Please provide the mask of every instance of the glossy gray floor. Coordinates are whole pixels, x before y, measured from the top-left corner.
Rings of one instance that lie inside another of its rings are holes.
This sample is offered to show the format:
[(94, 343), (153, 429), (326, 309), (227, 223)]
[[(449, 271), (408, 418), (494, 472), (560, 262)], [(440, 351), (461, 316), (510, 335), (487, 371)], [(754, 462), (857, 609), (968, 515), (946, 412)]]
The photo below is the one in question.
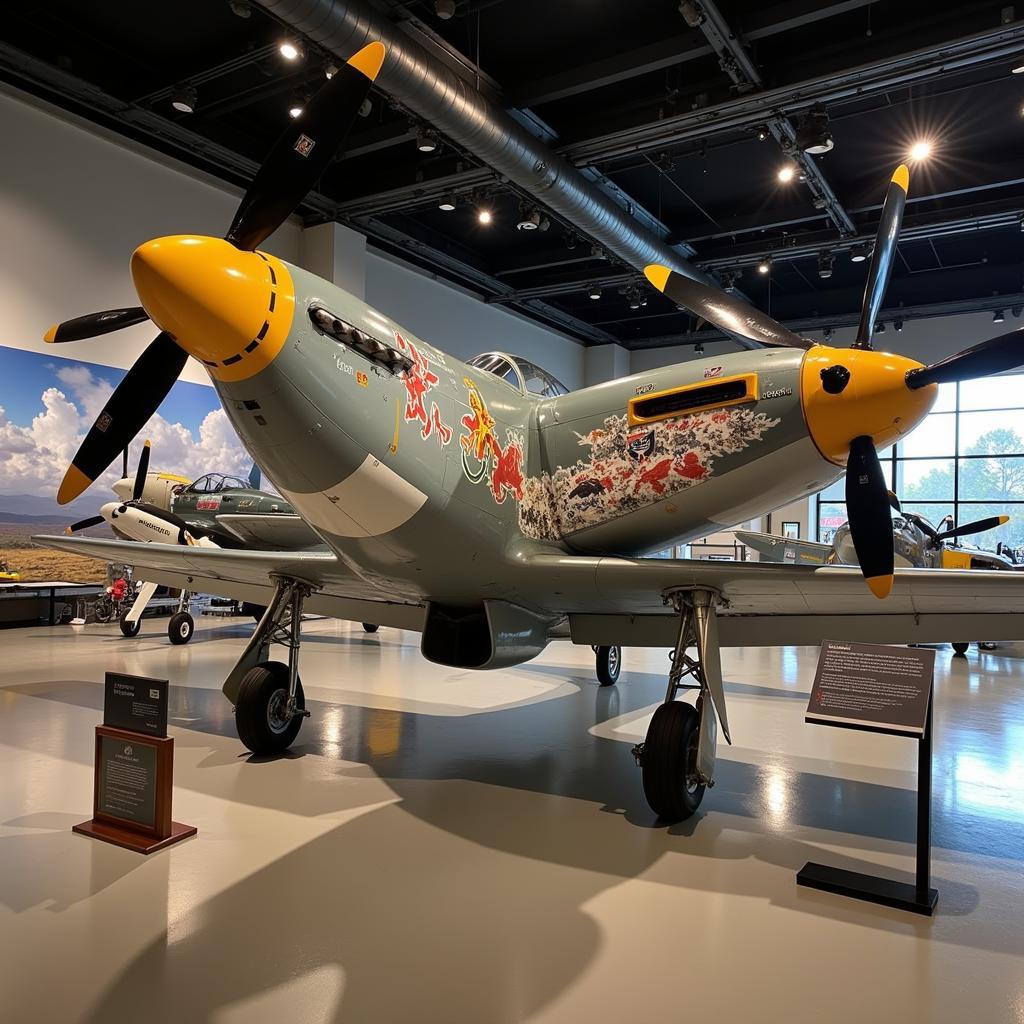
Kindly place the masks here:
[[(291, 757), (260, 763), (244, 755), (218, 687), (252, 625), (203, 619), (189, 647), (171, 647), (156, 619), (133, 641), (107, 626), (0, 632), (0, 1016), (5, 1021), (347, 1022), (784, 1021), (1024, 1021), (1024, 647), (937, 661), (934, 884), (941, 890), (938, 914), (930, 920), (796, 887), (794, 874), (808, 858), (910, 878), (913, 857), (915, 743), (802, 723), (815, 657), (814, 649), (729, 651), (723, 658), (736, 747), (721, 749), (719, 780), (695, 821), (665, 829), (647, 811), (630, 753), (664, 690), (665, 651), (628, 651), (618, 689), (597, 688), (590, 649), (556, 645), (530, 666), (486, 675), (447, 670), (423, 662), (415, 635), (324, 620), (304, 625), (303, 678), (311, 712)], [(93, 726), (98, 722), (104, 669), (170, 677), (176, 756), (175, 818), (199, 826), (199, 837), (147, 859), (70, 833), (91, 807)]]

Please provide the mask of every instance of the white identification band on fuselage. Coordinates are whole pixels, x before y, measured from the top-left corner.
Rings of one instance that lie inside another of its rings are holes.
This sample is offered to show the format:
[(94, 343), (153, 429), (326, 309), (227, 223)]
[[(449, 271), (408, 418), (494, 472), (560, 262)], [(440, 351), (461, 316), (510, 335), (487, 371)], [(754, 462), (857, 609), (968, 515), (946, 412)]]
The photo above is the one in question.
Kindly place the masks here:
[(295, 492), (282, 489), (282, 494), (309, 524), (321, 531), (341, 537), (367, 537), (383, 535), (408, 522), (428, 500), (426, 495), (370, 454), (357, 470), (345, 479), (323, 491), (308, 493)]

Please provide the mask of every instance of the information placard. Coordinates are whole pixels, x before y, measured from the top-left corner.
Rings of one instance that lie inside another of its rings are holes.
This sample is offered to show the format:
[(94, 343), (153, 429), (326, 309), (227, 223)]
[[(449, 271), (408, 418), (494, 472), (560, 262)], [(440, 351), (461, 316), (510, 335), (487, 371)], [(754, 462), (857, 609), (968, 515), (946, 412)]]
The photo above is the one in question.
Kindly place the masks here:
[(920, 736), (924, 734), (933, 675), (935, 652), (930, 649), (831, 641), (823, 641), (805, 719), (809, 722), (831, 724), (884, 732)]
[(107, 672), (105, 679), (103, 724), (109, 727), (136, 732), (148, 736), (167, 737), (169, 681), (165, 680)]
[(157, 749), (146, 742), (132, 742), (116, 737), (107, 735), (99, 737), (98, 786), (96, 813), (150, 828), (156, 828), (157, 764)]

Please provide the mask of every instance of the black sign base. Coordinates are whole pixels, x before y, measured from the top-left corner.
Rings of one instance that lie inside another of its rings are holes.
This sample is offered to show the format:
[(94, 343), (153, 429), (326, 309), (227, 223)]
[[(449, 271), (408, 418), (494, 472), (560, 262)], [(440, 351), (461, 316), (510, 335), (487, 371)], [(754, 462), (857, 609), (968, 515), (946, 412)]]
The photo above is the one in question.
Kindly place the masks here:
[(73, 832), (102, 840), (121, 847), (145, 854), (156, 852), (197, 834), (197, 827), (175, 822), (171, 823), (170, 835), (159, 838), (91, 819), (72, 826)]
[(938, 897), (938, 890), (932, 887), (920, 893), (915, 885), (812, 862), (808, 862), (797, 874), (797, 883), (803, 886), (876, 903), (928, 916), (934, 913)]

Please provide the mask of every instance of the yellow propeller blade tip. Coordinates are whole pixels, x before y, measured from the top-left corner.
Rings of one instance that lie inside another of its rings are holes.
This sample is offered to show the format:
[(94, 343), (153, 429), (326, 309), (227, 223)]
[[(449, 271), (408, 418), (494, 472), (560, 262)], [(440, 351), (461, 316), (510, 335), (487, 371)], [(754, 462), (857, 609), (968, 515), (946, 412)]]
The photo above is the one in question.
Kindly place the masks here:
[(151, 441), (147, 438), (144, 442), (144, 447), (147, 448), (151, 448)]
[(656, 264), (652, 264), (645, 267), (644, 274), (652, 285), (660, 292), (664, 292), (671, 270), (663, 265)]
[(1007, 515), (1001, 515), (997, 518), (999, 518), (999, 524), (1002, 525), (1009, 521), (1010, 517)]
[(384, 60), (386, 53), (385, 48), (381, 42), (375, 41), (366, 45), (350, 58), (347, 62), (350, 66), (359, 71), (372, 81), (376, 79)]
[(886, 598), (890, 594), (894, 580), (893, 574), (886, 575), (866, 578), (866, 582), (869, 588), (876, 597), (880, 599)]
[(44, 335), (44, 341), (47, 343), (54, 343), (57, 330), (58, 330), (59, 324), (53, 324), (46, 332)]
[(908, 192), (909, 186), (909, 169), (905, 164), (901, 164), (897, 168), (894, 173), (891, 180), (902, 188), (904, 192)]
[(87, 489), (93, 481), (75, 466), (70, 465), (61, 483), (57, 496), (57, 504), (64, 505), (75, 499)]

